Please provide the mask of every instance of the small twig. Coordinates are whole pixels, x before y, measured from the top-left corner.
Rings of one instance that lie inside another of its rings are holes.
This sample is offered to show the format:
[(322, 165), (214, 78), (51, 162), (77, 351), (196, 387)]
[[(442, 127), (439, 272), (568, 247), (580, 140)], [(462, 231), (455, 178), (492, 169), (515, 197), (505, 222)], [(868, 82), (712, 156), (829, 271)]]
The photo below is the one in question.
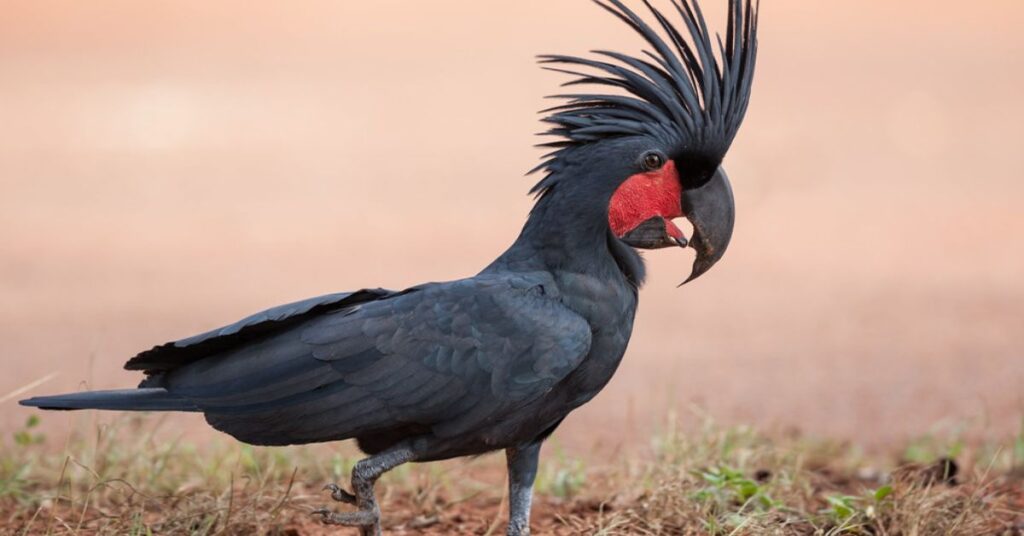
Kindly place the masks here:
[(234, 500), (234, 473), (233, 470), (230, 474), (229, 489), (228, 506), (224, 521), (224, 525), (218, 533), (226, 532), (230, 524), (230, 520), (233, 512)]
[(43, 509), (42, 505), (38, 506), (32, 516), (26, 523), (21, 533), (24, 536), (26, 536), (31, 533), (29, 531), (32, 526), (33, 525)]
[(117, 489), (110, 484), (118, 483), (123, 485), (128, 488), (131, 492), (128, 498), (130, 499), (137, 495), (148, 501), (154, 501), (156, 498), (140, 491), (125, 479), (119, 478), (110, 478), (96, 483), (95, 485), (90, 488), (90, 492), (94, 491), (100, 488), (106, 488)]
[(94, 488), (90, 488), (86, 494), (83, 504), (81, 513), (77, 524), (75, 528), (75, 533), (79, 533), (85, 521), (85, 518), (87, 514), (92, 494)]
[(281, 509), (286, 503), (292, 490), (296, 475), (297, 475), (298, 467), (296, 466), (293, 471), (284, 494), (278, 503), (270, 512), (270, 522), (273, 523), (276, 521)]
[(497, 514), (488, 529), (483, 536), (491, 536), (498, 528), (504, 515), (505, 506), (507, 502), (509, 490), (509, 476), (506, 475), (503, 489), (504, 489)]
[(58, 376), (59, 372), (55, 371), (12, 391), (0, 398), (0, 403), (4, 403), (25, 393), (49, 381)]
[(748, 517), (744, 517), (743, 521), (731, 532), (729, 536), (735, 536), (740, 533), (740, 530), (744, 527), (751, 521), (752, 517), (746, 516)]
[[(993, 468), (996, 461), (1004, 448), (1000, 446), (995, 453), (987, 466), (981, 476), (981, 485), (975, 487), (970, 496), (969, 501), (974, 502), (976, 501), (981, 502), (978, 496), (981, 491), (989, 487), (992, 483), (989, 479), (989, 475)], [(950, 529), (949, 533), (955, 533), (957, 529), (965, 520), (969, 510), (964, 508)]]
[(478, 490), (467, 494), (455, 499), (449, 500), (444, 500), (444, 506), (449, 507), (454, 506), (474, 499), (484, 494), (486, 492), (483, 490)]
[[(53, 506), (54, 510), (47, 526), (47, 534), (51, 533), (53, 528), (53, 524), (56, 520), (57, 516), (56, 511), (60, 498), (63, 485), (67, 470), (71, 457), (66, 455), (64, 461), (58, 481), (56, 493)], [(69, 504), (73, 505), (72, 487), (69, 483), (69, 493), (68, 498)]]

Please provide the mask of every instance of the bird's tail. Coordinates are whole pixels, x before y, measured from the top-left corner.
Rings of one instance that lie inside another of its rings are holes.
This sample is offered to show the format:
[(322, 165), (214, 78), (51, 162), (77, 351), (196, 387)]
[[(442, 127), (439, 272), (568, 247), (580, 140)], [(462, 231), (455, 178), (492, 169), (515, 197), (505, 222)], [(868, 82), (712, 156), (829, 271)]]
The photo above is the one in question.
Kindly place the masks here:
[(90, 391), (50, 396), (35, 397), (18, 402), (24, 406), (37, 407), (46, 410), (70, 410), (91, 409), (129, 411), (200, 411), (190, 400), (173, 395), (162, 388), (131, 389), (99, 391)]

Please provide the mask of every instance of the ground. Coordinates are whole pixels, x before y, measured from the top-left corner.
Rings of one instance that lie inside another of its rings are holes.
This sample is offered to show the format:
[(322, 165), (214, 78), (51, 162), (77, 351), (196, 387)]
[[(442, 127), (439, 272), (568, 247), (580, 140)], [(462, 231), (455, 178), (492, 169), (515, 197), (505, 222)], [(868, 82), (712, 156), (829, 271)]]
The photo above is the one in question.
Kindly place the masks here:
[[(533, 526), (535, 534), (574, 535), (599, 534), (778, 534), (929, 535), (933, 534), (1024, 535), (1024, 434), (1007, 444), (968, 444), (945, 438), (922, 438), (888, 459), (866, 456), (855, 447), (792, 436), (770, 437), (745, 428), (723, 428), (707, 422), (685, 433), (669, 425), (653, 440), (649, 457), (599, 462), (569, 458), (554, 445), (547, 447), (538, 481)], [(39, 432), (35, 419), (5, 443), (0, 466), (0, 534), (191, 534), (274, 534), (297, 535), (344, 534), (349, 530), (323, 527), (308, 512), (329, 502), (320, 487), (327, 482), (344, 481), (356, 453), (345, 446), (254, 448), (221, 438), (197, 447), (164, 438), (159, 417), (121, 417), (54, 449)], [(403, 467), (386, 476), (378, 485), (388, 534), (503, 534), (505, 514), (502, 456), (491, 455), (473, 459)]]

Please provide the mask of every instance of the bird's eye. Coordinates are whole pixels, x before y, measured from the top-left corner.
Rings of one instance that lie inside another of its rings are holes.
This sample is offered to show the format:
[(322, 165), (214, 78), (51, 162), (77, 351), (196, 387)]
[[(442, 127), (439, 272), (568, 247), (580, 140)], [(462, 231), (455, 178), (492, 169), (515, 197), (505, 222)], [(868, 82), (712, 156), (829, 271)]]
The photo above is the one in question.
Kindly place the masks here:
[(660, 169), (665, 163), (665, 158), (660, 154), (656, 152), (648, 152), (642, 158), (642, 164), (645, 170), (650, 171), (654, 171)]

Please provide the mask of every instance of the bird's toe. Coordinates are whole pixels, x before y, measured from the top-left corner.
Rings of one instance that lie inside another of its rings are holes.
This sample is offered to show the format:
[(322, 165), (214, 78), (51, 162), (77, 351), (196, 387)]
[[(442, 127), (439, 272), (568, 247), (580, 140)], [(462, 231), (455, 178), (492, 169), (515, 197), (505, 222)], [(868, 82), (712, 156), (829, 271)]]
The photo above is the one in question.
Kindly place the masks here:
[(375, 511), (367, 510), (361, 510), (353, 512), (334, 512), (325, 508), (321, 508), (314, 511), (313, 514), (321, 517), (321, 522), (326, 525), (354, 526), (355, 527), (379, 527), (379, 516)]
[(336, 484), (328, 484), (322, 489), (325, 491), (330, 491), (332, 499), (338, 502), (353, 505), (357, 505), (357, 500), (356, 496), (348, 492)]

